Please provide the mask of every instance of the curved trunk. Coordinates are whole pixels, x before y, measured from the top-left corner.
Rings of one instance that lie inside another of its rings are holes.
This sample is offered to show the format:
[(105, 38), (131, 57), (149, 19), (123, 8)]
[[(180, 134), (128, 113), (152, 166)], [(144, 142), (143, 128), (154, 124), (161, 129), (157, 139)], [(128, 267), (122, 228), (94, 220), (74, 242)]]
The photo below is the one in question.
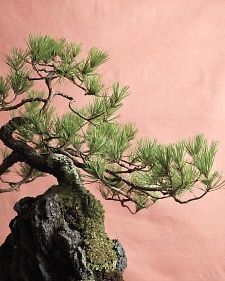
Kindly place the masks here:
[(0, 271), (1, 281), (66, 281), (123, 280), (122, 273), (126, 265), (126, 259), (124, 251), (120, 243), (116, 240), (110, 240), (105, 232), (104, 225), (104, 211), (101, 204), (81, 183), (79, 174), (72, 158), (62, 154), (53, 152), (44, 154), (39, 153), (33, 148), (24, 142), (13, 137), (14, 132), (26, 119), (19, 117), (15, 117), (0, 129), (0, 138), (4, 144), (14, 151), (3, 161), (0, 175), (16, 162), (25, 162), (31, 167), (43, 172), (54, 175), (57, 179), (59, 185), (51, 187), (46, 193), (35, 198), (28, 197), (20, 200), (14, 207), (18, 214), (10, 223), (11, 233), (0, 248)]

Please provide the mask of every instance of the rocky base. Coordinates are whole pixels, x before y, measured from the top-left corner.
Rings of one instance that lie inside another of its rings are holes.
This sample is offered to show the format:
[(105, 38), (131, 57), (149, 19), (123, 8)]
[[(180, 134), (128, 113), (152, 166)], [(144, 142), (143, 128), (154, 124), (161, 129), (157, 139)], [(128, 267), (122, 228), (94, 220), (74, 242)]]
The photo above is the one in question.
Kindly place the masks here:
[(10, 223), (11, 233), (0, 248), (0, 271), (1, 281), (92, 281), (96, 280), (103, 281), (123, 281), (122, 273), (126, 266), (126, 257), (123, 249), (118, 240), (110, 240), (105, 233), (104, 228), (104, 213), (101, 204), (88, 192), (84, 195), (75, 192), (71, 189), (63, 187), (55, 187), (43, 195), (36, 198), (27, 197), (19, 201), (14, 208), (18, 214)]

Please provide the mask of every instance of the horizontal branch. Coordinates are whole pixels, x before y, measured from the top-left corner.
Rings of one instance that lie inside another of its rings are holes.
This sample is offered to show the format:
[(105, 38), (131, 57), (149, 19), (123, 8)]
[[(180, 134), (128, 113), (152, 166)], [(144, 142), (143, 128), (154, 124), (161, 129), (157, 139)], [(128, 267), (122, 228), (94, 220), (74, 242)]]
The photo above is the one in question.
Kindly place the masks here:
[(73, 100), (71, 100), (71, 103), (70, 101), (69, 106), (70, 110), (84, 120), (89, 122), (94, 125), (96, 125), (91, 121), (103, 115), (105, 113), (103, 112), (102, 112), (93, 116), (89, 117), (84, 116), (78, 112), (73, 109), (71, 104)]
[(8, 188), (0, 188), (0, 193), (15, 191), (19, 191), (20, 187), (24, 184), (26, 184), (32, 182), (37, 178), (38, 178), (38, 175), (34, 176), (32, 176), (33, 169), (31, 166), (30, 169), (26, 176), (19, 181), (17, 182), (13, 182), (4, 180), (0, 178), (0, 180), (4, 183), (6, 183), (10, 185), (10, 187)]
[(68, 76), (65, 76), (65, 78), (66, 78), (75, 85), (86, 93), (87, 91), (87, 89), (80, 84), (78, 84), (75, 80), (75, 78), (72, 78)]
[(4, 107), (0, 108), (0, 111), (9, 111), (17, 109), (27, 103), (37, 102), (35, 101), (46, 103), (46, 99), (38, 97), (34, 97), (36, 98), (32, 98), (24, 99), (19, 103), (15, 105), (11, 106)]
[(74, 100), (73, 97), (70, 96), (61, 92), (58, 92), (54, 93), (54, 96), (60, 96), (69, 100), (72, 101)]
[(30, 81), (38, 81), (43, 80), (46, 78), (42, 77), (28, 77), (26, 78)]
[(175, 196), (171, 196), (177, 203), (181, 204), (185, 204), (193, 201), (198, 200), (205, 196), (206, 194), (210, 192), (210, 189), (206, 189), (201, 195), (190, 198), (186, 200), (182, 200), (180, 199)]
[(12, 187), (4, 188), (0, 188), (0, 193), (4, 193), (14, 191), (16, 190), (17, 192), (18, 190), (16, 186), (10, 186)]
[[(139, 192), (146, 196), (147, 196), (153, 200), (160, 200), (172, 197), (177, 203), (183, 204), (188, 203), (192, 201), (200, 199), (205, 196), (208, 192), (212, 191), (212, 189), (203, 190), (202, 194), (198, 196), (195, 196), (186, 200), (182, 200), (176, 197), (175, 193), (171, 192), (167, 189), (163, 188), (163, 186), (157, 185), (143, 186), (137, 185), (127, 179), (124, 178), (120, 175), (119, 175), (114, 171), (107, 169), (105, 170), (108, 174), (113, 176), (117, 181), (118, 182), (122, 182), (125, 184), (130, 187), (130, 189), (128, 193), (122, 191), (114, 186), (108, 182), (106, 177), (105, 177), (101, 179), (97, 179), (101, 182), (106, 186), (112, 191), (117, 192), (134, 203), (137, 203), (128, 195), (132, 192)], [(81, 169), (86, 172), (89, 173), (88, 169), (86, 164), (78, 161), (78, 160), (73, 157), (73, 151), (71, 154), (69, 150), (67, 151), (60, 149), (59, 152), (69, 157), (73, 162), (76, 167)], [(152, 193), (153, 192), (159, 192), (163, 195), (162, 196), (158, 196), (150, 193)], [(76, 157), (80, 157), (77, 153)]]

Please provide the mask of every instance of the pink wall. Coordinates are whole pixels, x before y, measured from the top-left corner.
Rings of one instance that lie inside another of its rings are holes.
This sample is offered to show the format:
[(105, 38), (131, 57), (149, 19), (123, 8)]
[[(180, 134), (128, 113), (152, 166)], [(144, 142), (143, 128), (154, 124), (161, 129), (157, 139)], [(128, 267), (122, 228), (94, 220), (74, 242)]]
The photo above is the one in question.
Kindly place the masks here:
[[(63, 36), (67, 39), (82, 42), (85, 50), (94, 45), (98, 46), (109, 51), (111, 59), (104, 69), (105, 80), (109, 82), (117, 80), (129, 85), (133, 94), (128, 97), (123, 109), (121, 119), (136, 123), (139, 129), (139, 136), (147, 136), (158, 139), (165, 143), (192, 136), (198, 133), (203, 133), (210, 139), (217, 139), (220, 143), (216, 166), (225, 172), (225, 146), (224, 135), (225, 113), (225, 1), (217, 0), (199, 1), (193, 0), (103, 0), (64, 0), (36, 1), (20, 0), (2, 1), (0, 3), (0, 54), (6, 53), (12, 46), (21, 45), (29, 33), (45, 33), (56, 36)], [(129, 263), (125, 275), (126, 281), (225, 281), (225, 203), (225, 191), (220, 191), (211, 194), (203, 199), (188, 205), (180, 206), (169, 200), (157, 204), (148, 210), (133, 216), (116, 204), (105, 203), (107, 220), (106, 224), (108, 232), (112, 238), (118, 238), (125, 246)], [(7, 225), (14, 214), (11, 210), (15, 201), (28, 194), (36, 194), (42, 191), (43, 181), (22, 189), (20, 193), (0, 194), (0, 238), (2, 243), (8, 231)], [(49, 186), (53, 179), (45, 180), (44, 186)]]

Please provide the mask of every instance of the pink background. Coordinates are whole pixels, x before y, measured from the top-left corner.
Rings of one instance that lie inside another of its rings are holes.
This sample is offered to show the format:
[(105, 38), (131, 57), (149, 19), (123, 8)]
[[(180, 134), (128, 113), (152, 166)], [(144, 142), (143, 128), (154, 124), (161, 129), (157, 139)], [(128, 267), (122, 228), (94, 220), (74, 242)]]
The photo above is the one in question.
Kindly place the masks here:
[[(147, 136), (158, 139), (165, 144), (203, 132), (210, 140), (214, 139), (220, 142), (216, 164), (217, 169), (225, 172), (225, 143), (224, 139), (225, 111), (225, 1), (219, 0), (202, 1), (198, 0), (89, 0), (42, 0), (36, 1), (18, 0), (2, 1), (0, 3), (0, 34), (1, 72), (5, 70), (2, 62), (4, 58), (3, 54), (7, 53), (12, 46), (21, 46), (30, 33), (45, 33), (55, 36), (62, 36), (69, 40), (83, 42), (84, 51), (95, 45), (107, 50), (110, 54), (111, 59), (103, 69), (105, 81), (109, 83), (119, 80), (124, 84), (128, 84), (133, 94), (128, 97), (121, 114), (121, 120), (136, 123), (139, 130), (139, 136)], [(125, 281), (225, 281), (225, 203), (225, 191), (217, 191), (201, 200), (181, 206), (170, 200), (165, 200), (134, 216), (116, 204), (104, 202), (106, 210), (106, 228), (112, 238), (118, 238), (124, 245), (128, 258), (128, 267), (125, 273)], [(54, 181), (50, 178), (32, 185), (23, 187), (19, 193), (0, 194), (0, 242), (3, 242), (8, 232), (8, 223), (13, 216), (12, 207), (20, 197), (37, 194)], [(1, 114), (1, 124), (4, 119)]]

